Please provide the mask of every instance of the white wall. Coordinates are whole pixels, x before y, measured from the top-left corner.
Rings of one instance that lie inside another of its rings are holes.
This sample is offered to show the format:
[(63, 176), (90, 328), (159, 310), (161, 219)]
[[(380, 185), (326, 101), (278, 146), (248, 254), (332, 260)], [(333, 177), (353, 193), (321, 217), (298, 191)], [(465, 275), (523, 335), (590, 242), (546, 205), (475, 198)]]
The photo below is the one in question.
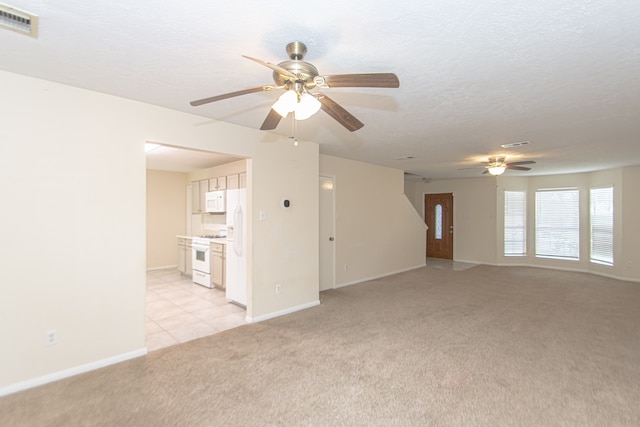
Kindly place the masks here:
[[(411, 196), (412, 203), (419, 209), (424, 205), (423, 198), (425, 193), (454, 192), (454, 260), (501, 265), (524, 265), (590, 272), (628, 280), (640, 281), (640, 228), (637, 219), (640, 215), (640, 194), (637, 190), (637, 184), (640, 180), (640, 166), (619, 169), (605, 170), (587, 173), (524, 177), (512, 176), (488, 177), (454, 180), (444, 180), (427, 183), (412, 183), (406, 187)], [(577, 188), (581, 191), (580, 206), (581, 210), (580, 261), (559, 260), (535, 257), (535, 191), (543, 188)], [(610, 267), (589, 262), (590, 245), (589, 224), (589, 188), (613, 184), (614, 193), (614, 266)], [(505, 190), (527, 190), (527, 249), (528, 255), (523, 257), (504, 257), (504, 225), (503, 218)]]
[(496, 197), (496, 180), (492, 177), (484, 177), (480, 179), (441, 180), (424, 183), (420, 182), (413, 185), (414, 190), (411, 201), (424, 218), (424, 194), (453, 193), (454, 230), (454, 260), (461, 261), (494, 264), (496, 259), (496, 217), (495, 213)]
[[(0, 334), (5, 338), (0, 358), (0, 394), (145, 352), (144, 309), (145, 281), (145, 170), (144, 141), (149, 140), (185, 147), (225, 153), (251, 158), (252, 215), (249, 226), (253, 239), (252, 256), (253, 280), (247, 315), (258, 318), (318, 303), (318, 145), (303, 141), (295, 148), (287, 138), (119, 98), (0, 71), (3, 94), (0, 98), (0, 161), (3, 219), (0, 224), (3, 241), (1, 256), (5, 267), (0, 270)], [(57, 327), (60, 339), (56, 346), (44, 347), (45, 331)], [(278, 205), (284, 195), (294, 201), (293, 208), (283, 212)], [(267, 221), (258, 222), (257, 208), (267, 211)], [(284, 291), (276, 297), (273, 285), (282, 282)]]
[(403, 171), (325, 155), (320, 155), (320, 173), (335, 177), (336, 223), (336, 286), (341, 286), (425, 265), (426, 226), (403, 193)]
[[(0, 271), (0, 335), (4, 337), (0, 359), (0, 391), (7, 386), (102, 360), (144, 353), (145, 343), (144, 317), (145, 247), (145, 179), (144, 132), (134, 124), (138, 107), (134, 103), (38, 80), (0, 72), (3, 94), (0, 98), (0, 172), (0, 192), (3, 202), (1, 227), (3, 267)], [(57, 329), (59, 338), (57, 346), (45, 347), (45, 330)]]
[(186, 188), (188, 184), (188, 175), (184, 173), (150, 170), (146, 170), (146, 269), (177, 266), (177, 242), (176, 235), (182, 235), (186, 233)]
[[(622, 278), (623, 274), (622, 251), (622, 208), (623, 204), (622, 183), (622, 169), (614, 169), (585, 173), (539, 176), (526, 178), (504, 177), (499, 177), (497, 212), (503, 213), (504, 190), (527, 190), (527, 256), (521, 257), (503, 257), (503, 243), (504, 239), (502, 214), (498, 215), (497, 241), (498, 245), (498, 263), (526, 265), (582, 271), (587, 271)], [(549, 188), (577, 188), (580, 192), (580, 259), (576, 261), (535, 257), (535, 194), (537, 190)], [(617, 260), (613, 267), (590, 263), (590, 218), (589, 195), (590, 188), (611, 185), (614, 189), (614, 260)]]
[(640, 191), (638, 187), (640, 183), (640, 166), (622, 168), (621, 199), (624, 201), (621, 209), (622, 221), (622, 226), (620, 230), (621, 240), (621, 255), (619, 259), (623, 267), (623, 278), (640, 282)]

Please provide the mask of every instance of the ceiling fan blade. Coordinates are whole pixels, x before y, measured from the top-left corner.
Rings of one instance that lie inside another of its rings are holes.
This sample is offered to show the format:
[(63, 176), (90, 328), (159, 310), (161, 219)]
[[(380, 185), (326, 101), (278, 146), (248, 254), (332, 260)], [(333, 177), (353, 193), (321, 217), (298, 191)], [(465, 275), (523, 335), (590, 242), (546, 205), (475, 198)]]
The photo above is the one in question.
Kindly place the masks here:
[(320, 95), (316, 97), (321, 103), (321, 109), (351, 132), (355, 131), (363, 127), (365, 125), (361, 122), (337, 103), (324, 95)]
[(509, 162), (508, 165), (521, 165), (530, 164), (534, 164), (537, 162), (533, 161), (519, 161), (515, 162)]
[(267, 86), (262, 86), (251, 88), (211, 97), (193, 101), (190, 102), (190, 105), (197, 106), (229, 98), (243, 95), (258, 92), (266, 91), (271, 90), (276, 88), (276, 86), (270, 85), (265, 85)]
[(514, 166), (511, 164), (507, 165), (506, 166), (507, 169), (515, 170), (519, 170), (526, 171), (531, 170), (531, 168), (522, 166)]
[(241, 55), (245, 58), (251, 60), (267, 67), (277, 72), (281, 75), (289, 77), (293, 79), (297, 79), (296, 75), (295, 75), (289, 71), (279, 66), (263, 60), (244, 55)]
[(370, 73), (368, 74), (346, 74), (319, 76), (315, 77), (314, 82), (321, 87), (369, 87), (392, 88), (399, 88), (399, 81), (397, 76), (392, 73)]
[(488, 168), (487, 171), (486, 169), (483, 173), (482, 171), (482, 174), (488, 174), (489, 172)]
[(275, 129), (278, 125), (282, 117), (281, 115), (271, 108), (265, 120), (260, 128), (260, 130), (271, 130)]

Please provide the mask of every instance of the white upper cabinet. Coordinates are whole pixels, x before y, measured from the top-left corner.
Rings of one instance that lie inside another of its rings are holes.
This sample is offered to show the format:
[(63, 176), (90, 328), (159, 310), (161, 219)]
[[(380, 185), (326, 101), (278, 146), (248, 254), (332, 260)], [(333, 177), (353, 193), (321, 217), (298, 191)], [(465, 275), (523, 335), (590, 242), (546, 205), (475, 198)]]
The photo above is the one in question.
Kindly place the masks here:
[(196, 214), (205, 212), (205, 195), (209, 190), (209, 180), (204, 180), (196, 181), (192, 182), (192, 213)]
[(217, 177), (215, 178), (210, 178), (209, 181), (209, 191), (211, 191), (224, 190), (228, 188), (227, 185), (227, 177)]
[(232, 174), (234, 175), (229, 175), (226, 177), (227, 183), (227, 189), (238, 189), (239, 187), (239, 178), (238, 174)]

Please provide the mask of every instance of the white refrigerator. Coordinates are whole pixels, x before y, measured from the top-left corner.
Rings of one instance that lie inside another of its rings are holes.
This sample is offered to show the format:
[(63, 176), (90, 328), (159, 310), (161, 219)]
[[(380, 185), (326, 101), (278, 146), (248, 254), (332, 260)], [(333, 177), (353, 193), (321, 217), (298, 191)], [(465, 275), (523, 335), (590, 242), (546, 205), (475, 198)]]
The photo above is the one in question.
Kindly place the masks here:
[(246, 222), (247, 216), (246, 189), (233, 189), (227, 191), (226, 223), (227, 229), (226, 263), (225, 272), (226, 299), (229, 301), (246, 308), (247, 300), (247, 243)]

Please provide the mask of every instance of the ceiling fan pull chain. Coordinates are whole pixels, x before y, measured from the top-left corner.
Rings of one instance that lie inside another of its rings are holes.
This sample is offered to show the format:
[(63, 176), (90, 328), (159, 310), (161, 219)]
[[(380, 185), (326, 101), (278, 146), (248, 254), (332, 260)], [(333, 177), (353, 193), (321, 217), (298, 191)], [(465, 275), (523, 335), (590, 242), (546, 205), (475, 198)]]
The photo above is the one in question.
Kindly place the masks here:
[(292, 139), (294, 143), (294, 146), (298, 146), (298, 141), (296, 137), (297, 124), (295, 119), (294, 114), (291, 114), (292, 122), (292, 133), (293, 135), (288, 138), (291, 139)]

